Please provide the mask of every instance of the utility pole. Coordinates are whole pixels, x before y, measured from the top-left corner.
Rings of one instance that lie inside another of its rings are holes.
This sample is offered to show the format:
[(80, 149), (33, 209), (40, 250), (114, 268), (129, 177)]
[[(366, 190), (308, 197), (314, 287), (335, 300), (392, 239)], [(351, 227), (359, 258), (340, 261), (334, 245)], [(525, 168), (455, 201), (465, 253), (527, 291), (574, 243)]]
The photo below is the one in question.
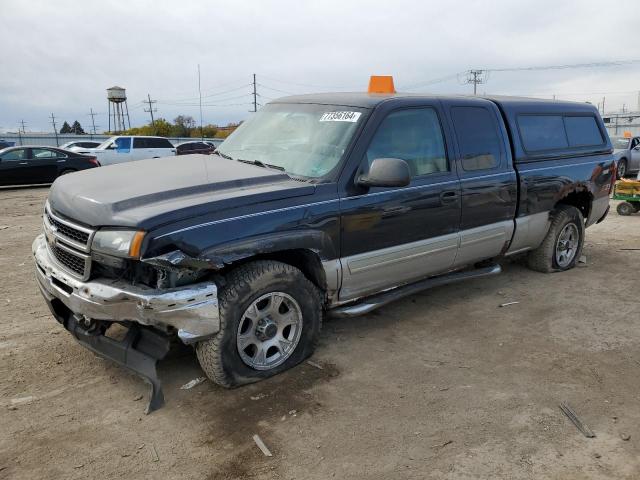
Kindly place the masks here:
[(477, 85), (484, 83), (482, 76), (484, 74), (484, 70), (470, 70), (467, 75), (467, 79), (466, 83), (473, 84), (473, 94), (476, 95), (477, 93)]
[(92, 134), (95, 135), (97, 134), (96, 129), (95, 120), (94, 118), (96, 114), (92, 111), (92, 108), (90, 108), (90, 113), (92, 124)]
[(22, 139), (22, 135), (26, 133), (24, 120), (21, 120), (19, 130), (18, 129), (19, 141), (20, 145), (23, 145)]
[(59, 146), (58, 135), (57, 129), (55, 121), (55, 117), (53, 113), (51, 115), (52, 124), (56, 140), (56, 146)]
[(253, 106), (254, 110), (253, 111), (254, 113), (257, 112), (257, 100), (256, 81), (256, 75), (254, 72), (253, 77)]
[(200, 124), (201, 140), (204, 140), (203, 129), (203, 123), (202, 104), (201, 83), (200, 63), (199, 65), (198, 63), (198, 82), (199, 100), (200, 120)]
[(607, 98), (603, 96), (602, 103), (602, 112), (604, 116), (605, 114), (605, 98)]
[(144, 109), (145, 112), (150, 113), (151, 121), (154, 132), (154, 133), (158, 134), (155, 127), (155, 123), (154, 119), (153, 112), (158, 110), (154, 110), (153, 106), (157, 101), (151, 99), (150, 94), (148, 94), (148, 100), (143, 100), (143, 103), (147, 103), (149, 105), (149, 109)]

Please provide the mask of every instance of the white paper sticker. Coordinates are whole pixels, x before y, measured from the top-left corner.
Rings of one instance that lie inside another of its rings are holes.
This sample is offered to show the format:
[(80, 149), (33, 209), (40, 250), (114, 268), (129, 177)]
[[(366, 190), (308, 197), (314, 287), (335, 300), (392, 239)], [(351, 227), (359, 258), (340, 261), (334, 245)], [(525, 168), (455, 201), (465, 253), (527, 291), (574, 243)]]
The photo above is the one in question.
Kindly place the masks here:
[(354, 123), (357, 122), (362, 112), (344, 111), (335, 111), (333, 112), (327, 112), (322, 115), (319, 122), (337, 121), (342, 122), (350, 122)]

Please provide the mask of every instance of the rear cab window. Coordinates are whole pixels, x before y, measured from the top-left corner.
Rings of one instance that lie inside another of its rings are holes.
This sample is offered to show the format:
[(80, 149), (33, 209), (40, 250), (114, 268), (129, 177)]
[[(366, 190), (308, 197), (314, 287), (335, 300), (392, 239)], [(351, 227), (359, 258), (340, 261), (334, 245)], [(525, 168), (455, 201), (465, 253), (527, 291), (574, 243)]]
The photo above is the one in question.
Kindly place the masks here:
[(555, 150), (568, 150), (583, 147), (604, 146), (605, 140), (594, 116), (586, 115), (556, 114), (552, 115), (536, 114), (521, 114), (516, 118), (524, 150), (528, 152), (541, 152)]
[(472, 171), (494, 169), (501, 165), (504, 154), (503, 142), (498, 129), (495, 115), (485, 107), (467, 106), (456, 106), (451, 108), (451, 115), (460, 153), (461, 165), (464, 171)]
[(147, 142), (147, 148), (159, 148), (170, 149), (174, 148), (173, 144), (168, 140), (164, 138), (149, 138), (145, 139)]

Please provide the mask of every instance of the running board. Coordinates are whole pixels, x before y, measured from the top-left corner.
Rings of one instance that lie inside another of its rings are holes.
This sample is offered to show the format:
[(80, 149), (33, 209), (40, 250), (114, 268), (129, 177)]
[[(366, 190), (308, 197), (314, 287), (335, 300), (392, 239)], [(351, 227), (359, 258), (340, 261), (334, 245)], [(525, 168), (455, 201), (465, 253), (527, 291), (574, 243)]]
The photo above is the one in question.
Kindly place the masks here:
[(368, 313), (392, 302), (430, 288), (470, 279), (496, 275), (502, 272), (500, 265), (495, 264), (488, 266), (471, 270), (455, 272), (439, 276), (433, 277), (414, 283), (388, 290), (376, 295), (359, 300), (358, 302), (338, 307), (328, 312), (332, 317), (344, 318), (353, 317)]

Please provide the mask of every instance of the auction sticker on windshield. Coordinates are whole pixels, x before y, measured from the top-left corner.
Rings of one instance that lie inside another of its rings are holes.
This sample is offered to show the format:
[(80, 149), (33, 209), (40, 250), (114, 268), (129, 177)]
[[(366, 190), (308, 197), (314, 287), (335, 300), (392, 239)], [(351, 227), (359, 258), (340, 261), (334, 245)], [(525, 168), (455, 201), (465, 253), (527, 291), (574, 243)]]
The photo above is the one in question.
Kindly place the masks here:
[(319, 122), (337, 121), (342, 122), (350, 122), (354, 123), (357, 122), (362, 112), (346, 111), (336, 111), (334, 112), (327, 112), (322, 115)]

